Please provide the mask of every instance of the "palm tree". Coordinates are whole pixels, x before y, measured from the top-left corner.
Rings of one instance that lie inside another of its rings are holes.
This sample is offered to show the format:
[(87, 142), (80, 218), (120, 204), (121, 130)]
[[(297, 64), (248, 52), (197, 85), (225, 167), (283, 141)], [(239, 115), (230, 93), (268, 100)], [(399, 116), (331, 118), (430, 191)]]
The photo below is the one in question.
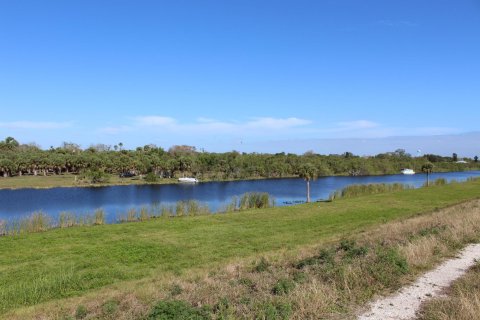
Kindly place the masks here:
[(432, 172), (433, 168), (433, 164), (429, 162), (422, 165), (421, 169), (423, 173), (424, 172), (425, 172), (427, 176), (427, 188), (429, 185), (429, 174)]
[(313, 180), (317, 178), (318, 174), (318, 172), (315, 166), (310, 163), (306, 163), (299, 168), (299, 176), (305, 180), (306, 181), (307, 189), (306, 202), (309, 203), (310, 201), (310, 180)]

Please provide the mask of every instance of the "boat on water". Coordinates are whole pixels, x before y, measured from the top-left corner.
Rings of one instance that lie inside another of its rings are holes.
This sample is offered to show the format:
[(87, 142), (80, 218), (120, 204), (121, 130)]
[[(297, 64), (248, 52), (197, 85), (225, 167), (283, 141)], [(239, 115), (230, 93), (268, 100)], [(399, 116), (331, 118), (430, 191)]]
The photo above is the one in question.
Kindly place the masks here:
[(411, 175), (415, 174), (414, 170), (412, 169), (402, 169), (401, 172), (402, 174), (407, 175)]
[(198, 179), (190, 177), (183, 177), (178, 179), (178, 181), (181, 183), (197, 183), (199, 182)]

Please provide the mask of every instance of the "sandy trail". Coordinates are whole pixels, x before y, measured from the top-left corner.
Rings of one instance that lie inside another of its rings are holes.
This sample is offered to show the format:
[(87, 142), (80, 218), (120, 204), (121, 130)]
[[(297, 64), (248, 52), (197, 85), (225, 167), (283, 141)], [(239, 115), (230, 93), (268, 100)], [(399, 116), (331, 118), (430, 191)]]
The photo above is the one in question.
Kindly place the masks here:
[(449, 287), (452, 282), (465, 274), (467, 270), (475, 264), (476, 259), (480, 259), (480, 244), (471, 244), (462, 250), (457, 257), (446, 261), (432, 271), (428, 272), (418, 279), (413, 285), (402, 288), (399, 292), (392, 296), (373, 302), (367, 312), (358, 317), (358, 320), (394, 320), (415, 319), (421, 304), (425, 301), (441, 294), (443, 289)]

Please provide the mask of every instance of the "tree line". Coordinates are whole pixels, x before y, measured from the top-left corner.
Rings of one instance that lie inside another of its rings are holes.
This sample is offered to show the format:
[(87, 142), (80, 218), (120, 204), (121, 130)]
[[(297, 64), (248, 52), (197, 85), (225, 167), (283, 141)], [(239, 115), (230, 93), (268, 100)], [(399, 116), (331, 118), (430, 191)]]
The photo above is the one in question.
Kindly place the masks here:
[(41, 175), (80, 174), (93, 171), (107, 174), (130, 175), (154, 175), (161, 178), (173, 178), (183, 176), (192, 176), (202, 179), (220, 180), (231, 179), (272, 178), (299, 176), (305, 176), (306, 167), (315, 171), (315, 176), (344, 175), (374, 175), (399, 173), (402, 168), (411, 168), (419, 172), (425, 163), (434, 163), (434, 171), (459, 171), (479, 168), (476, 155), (473, 159), (464, 159), (467, 163), (457, 163), (454, 158), (428, 154), (421, 157), (413, 157), (402, 149), (366, 157), (357, 156), (348, 151), (343, 154), (320, 155), (310, 151), (300, 155), (289, 153), (266, 154), (262, 153), (242, 153), (235, 151), (219, 153), (200, 151), (191, 146), (173, 146), (167, 150), (153, 145), (147, 145), (131, 150), (123, 149), (123, 144), (119, 143), (112, 148), (107, 145), (99, 144), (82, 150), (78, 144), (65, 142), (60, 147), (43, 150), (36, 144), (21, 144), (14, 138), (8, 137), (0, 143), (0, 177), (6, 177), (26, 175)]

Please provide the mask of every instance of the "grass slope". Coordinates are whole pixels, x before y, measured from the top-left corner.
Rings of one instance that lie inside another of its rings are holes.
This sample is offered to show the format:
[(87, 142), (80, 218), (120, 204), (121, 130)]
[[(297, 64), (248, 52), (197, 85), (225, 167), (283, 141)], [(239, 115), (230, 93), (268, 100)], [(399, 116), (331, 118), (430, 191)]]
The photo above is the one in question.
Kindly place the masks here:
[(359, 230), (399, 218), (403, 218), (478, 197), (480, 189), (480, 180), (471, 182), (339, 200), (329, 203), (315, 204), (250, 211), (242, 213), (171, 219), (162, 219), (136, 223), (52, 230), (47, 232), (0, 238), (0, 314), (18, 307), (32, 305), (58, 298), (81, 295), (94, 289), (126, 280), (146, 278), (154, 274), (167, 272), (178, 273), (194, 268), (206, 267), (236, 258), (257, 255), (281, 249), (292, 249), (297, 247), (336, 239)]

